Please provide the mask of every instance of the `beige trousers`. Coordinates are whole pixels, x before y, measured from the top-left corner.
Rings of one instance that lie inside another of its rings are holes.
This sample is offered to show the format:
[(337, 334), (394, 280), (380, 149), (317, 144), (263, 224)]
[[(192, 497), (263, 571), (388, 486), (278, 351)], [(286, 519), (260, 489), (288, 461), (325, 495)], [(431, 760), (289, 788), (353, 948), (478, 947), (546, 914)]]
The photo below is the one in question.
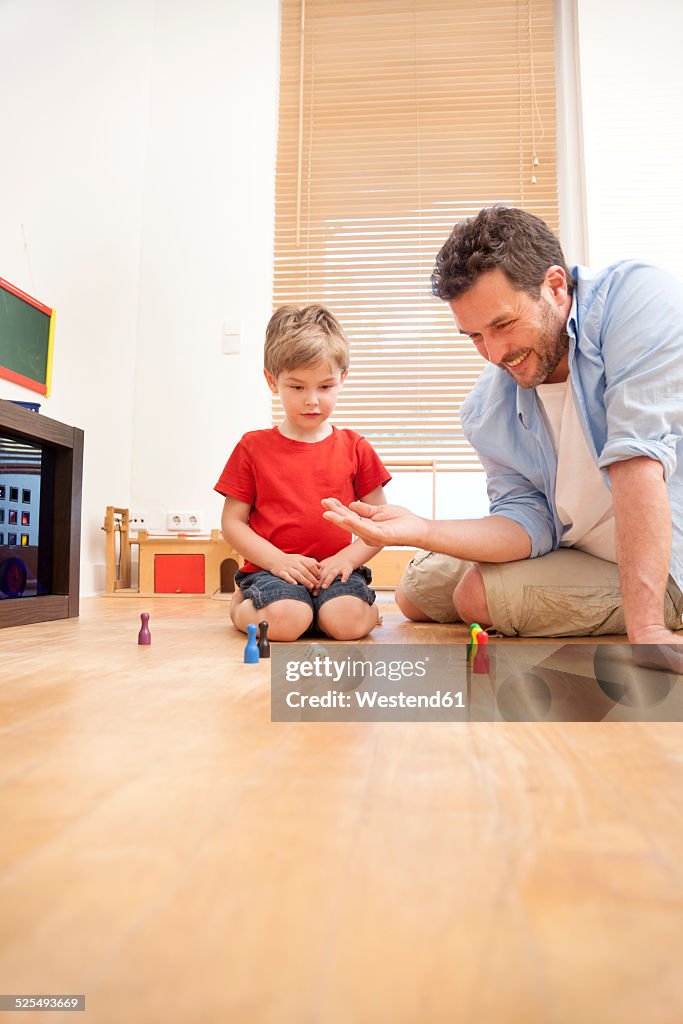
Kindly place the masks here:
[[(406, 568), (400, 586), (407, 599), (436, 622), (459, 622), (453, 604), (453, 591), (468, 568), (475, 564), (483, 577), (492, 625), (506, 636), (581, 636), (626, 633), (617, 565), (573, 548), (563, 548), (540, 557), (507, 563), (468, 563), (447, 555), (431, 552), (419, 552)], [(670, 576), (665, 599), (665, 622), (669, 629), (680, 629), (683, 610), (683, 594)]]

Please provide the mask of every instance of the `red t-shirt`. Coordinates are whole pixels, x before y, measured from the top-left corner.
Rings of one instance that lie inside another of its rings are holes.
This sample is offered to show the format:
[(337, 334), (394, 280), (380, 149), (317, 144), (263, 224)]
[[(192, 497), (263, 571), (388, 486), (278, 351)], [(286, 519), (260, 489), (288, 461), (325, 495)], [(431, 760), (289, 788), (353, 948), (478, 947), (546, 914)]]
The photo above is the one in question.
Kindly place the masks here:
[[(367, 440), (352, 430), (332, 428), (332, 433), (322, 441), (311, 443), (285, 438), (275, 427), (246, 433), (232, 453), (215, 487), (220, 494), (233, 497), (252, 506), (248, 526), (283, 552), (301, 554), (321, 560), (336, 553), (351, 542), (351, 534), (323, 518), (321, 500), (326, 497), (337, 497), (345, 506), (389, 482), (391, 477)], [(242, 571), (253, 572), (260, 568), (246, 561)]]

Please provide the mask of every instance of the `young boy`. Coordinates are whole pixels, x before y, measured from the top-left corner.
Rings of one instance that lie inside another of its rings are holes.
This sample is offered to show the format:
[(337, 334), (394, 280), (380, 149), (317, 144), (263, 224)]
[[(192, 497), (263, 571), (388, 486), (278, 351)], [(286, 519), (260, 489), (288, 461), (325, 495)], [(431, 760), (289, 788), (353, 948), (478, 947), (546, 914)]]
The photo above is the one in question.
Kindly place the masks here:
[(229, 612), (234, 625), (244, 633), (248, 624), (267, 619), (270, 640), (294, 641), (314, 623), (330, 637), (339, 640), (357, 639), (369, 633), (379, 621), (374, 592), (369, 586), (372, 574), (363, 564), (381, 549), (358, 541), (349, 544), (349, 533), (322, 518), (321, 499), (334, 495), (345, 504), (358, 498), (373, 505), (385, 503), (383, 487), (391, 478), (369, 443), (354, 431), (336, 428), (329, 423), (349, 367), (349, 347), (338, 320), (319, 304), (301, 308), (291, 305), (279, 308), (268, 323), (264, 353), (265, 377), (272, 392), (279, 395), (286, 416), (279, 427), (248, 432), (234, 449), (215, 488), (226, 499), (222, 516), (222, 534), (247, 560), (235, 577), (236, 589)]

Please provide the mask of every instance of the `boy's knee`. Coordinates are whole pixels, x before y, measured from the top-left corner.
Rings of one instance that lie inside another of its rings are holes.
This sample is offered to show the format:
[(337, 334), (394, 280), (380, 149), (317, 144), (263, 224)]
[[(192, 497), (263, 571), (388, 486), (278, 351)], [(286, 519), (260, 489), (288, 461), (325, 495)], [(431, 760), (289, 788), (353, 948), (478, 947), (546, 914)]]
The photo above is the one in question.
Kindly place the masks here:
[(360, 598), (351, 596), (342, 596), (328, 601), (321, 607), (318, 613), (318, 623), (323, 631), (333, 640), (352, 640), (359, 639), (369, 633), (377, 623), (379, 617), (377, 609)]
[(308, 604), (301, 601), (276, 601), (262, 609), (261, 613), (262, 619), (268, 620), (268, 638), (275, 641), (286, 642), (298, 639), (311, 625), (313, 618), (313, 611)]
[(235, 623), (242, 631), (246, 631), (246, 625), (250, 623), (258, 623), (265, 620), (268, 624), (268, 639), (277, 642), (290, 642), (299, 638), (311, 625), (313, 618), (313, 610), (306, 602), (296, 600), (275, 601), (261, 609), (255, 610), (251, 601), (245, 602), (240, 607), (236, 614), (238, 619)]
[(475, 566), (468, 569), (456, 587), (453, 594), (453, 603), (457, 614), (464, 623), (471, 623), (475, 622), (487, 627), (491, 625), (490, 615), (487, 602), (485, 585), (481, 574)]

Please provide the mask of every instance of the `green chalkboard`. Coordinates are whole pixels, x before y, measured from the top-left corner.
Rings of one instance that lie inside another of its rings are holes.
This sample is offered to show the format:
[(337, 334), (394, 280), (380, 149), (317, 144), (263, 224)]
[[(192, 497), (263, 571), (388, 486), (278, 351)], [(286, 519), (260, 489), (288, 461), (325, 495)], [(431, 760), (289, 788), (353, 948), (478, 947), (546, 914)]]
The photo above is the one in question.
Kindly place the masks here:
[(0, 376), (45, 395), (49, 394), (52, 362), (52, 348), (54, 328), (54, 311), (7, 282), (0, 277)]

